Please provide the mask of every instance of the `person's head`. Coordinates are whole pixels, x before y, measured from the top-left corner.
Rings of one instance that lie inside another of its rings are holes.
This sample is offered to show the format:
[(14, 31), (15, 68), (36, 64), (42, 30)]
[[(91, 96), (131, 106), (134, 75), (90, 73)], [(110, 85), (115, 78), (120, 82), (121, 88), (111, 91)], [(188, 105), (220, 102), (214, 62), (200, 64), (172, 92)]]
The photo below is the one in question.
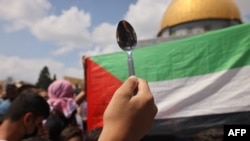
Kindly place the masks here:
[(45, 100), (40, 96), (36, 94), (23, 94), (21, 95), (20, 95), (13, 101), (8, 110), (5, 116), (3, 123), (4, 125), (5, 120), (8, 120), (10, 122), (18, 122), (24, 127), (21, 127), (25, 132), (24, 138), (35, 134), (40, 126), (42, 126), (42, 121), (49, 116), (50, 112), (49, 106)]
[(74, 111), (76, 110), (77, 106), (74, 96), (74, 90), (72, 85), (69, 81), (65, 80), (55, 80), (48, 88), (48, 100), (47, 100), (52, 110), (62, 114), (67, 118), (69, 118)]
[(60, 141), (83, 141), (83, 131), (76, 126), (70, 126), (66, 128), (61, 132), (60, 138)]
[(64, 98), (62, 97), (70, 98), (74, 97), (74, 90), (72, 85), (69, 81), (65, 80), (57, 80), (53, 82), (53, 84), (52, 82), (48, 88), (48, 94), (49, 98)]
[(87, 133), (87, 136), (86, 141), (98, 141), (100, 135), (102, 131), (102, 127), (97, 127), (95, 128), (94, 128)]
[(5, 90), (6, 88), (6, 97), (12, 101), (13, 100), (17, 97), (18, 93), (17, 92), (17, 86), (16, 88), (15, 84), (7, 84)]
[(18, 94), (33, 93), (38, 93), (38, 90), (36, 86), (31, 84), (24, 84), (20, 86), (17, 91), (18, 91)]

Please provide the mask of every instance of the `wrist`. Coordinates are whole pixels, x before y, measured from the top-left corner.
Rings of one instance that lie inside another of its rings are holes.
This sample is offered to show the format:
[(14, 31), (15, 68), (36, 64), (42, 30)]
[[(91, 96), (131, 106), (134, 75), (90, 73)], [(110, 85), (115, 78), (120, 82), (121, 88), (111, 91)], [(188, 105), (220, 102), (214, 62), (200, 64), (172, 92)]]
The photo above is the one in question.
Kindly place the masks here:
[(102, 131), (98, 140), (99, 141), (138, 141), (132, 138), (134, 137), (131, 137), (131, 135), (128, 135), (126, 131), (125, 132), (123, 128), (118, 129), (113, 127), (114, 128), (110, 127), (111, 128), (104, 127)]

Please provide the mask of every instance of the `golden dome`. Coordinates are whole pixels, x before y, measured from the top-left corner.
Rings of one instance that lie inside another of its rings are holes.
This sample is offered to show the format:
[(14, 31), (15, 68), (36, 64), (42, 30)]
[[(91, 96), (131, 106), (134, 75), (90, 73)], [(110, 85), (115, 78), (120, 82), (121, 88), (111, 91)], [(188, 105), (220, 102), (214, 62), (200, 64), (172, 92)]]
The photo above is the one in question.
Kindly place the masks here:
[(182, 23), (199, 20), (214, 19), (221, 19), (236, 20), (240, 22), (241, 22), (240, 14), (236, 4), (235, 4), (234, 0), (173, 0), (165, 12), (162, 20), (160, 32), (161, 32), (166, 28), (174, 26)]

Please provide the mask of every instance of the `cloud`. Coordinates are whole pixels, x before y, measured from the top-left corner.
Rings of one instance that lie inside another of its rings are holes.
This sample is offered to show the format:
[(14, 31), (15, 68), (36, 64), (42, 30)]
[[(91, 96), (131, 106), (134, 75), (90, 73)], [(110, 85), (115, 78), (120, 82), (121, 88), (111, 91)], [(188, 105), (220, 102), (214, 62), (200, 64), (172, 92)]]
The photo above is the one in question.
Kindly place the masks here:
[(52, 78), (55, 73), (58, 79), (62, 79), (62, 77), (66, 75), (81, 78), (83, 77), (83, 71), (82, 69), (72, 68), (65, 66), (63, 63), (55, 61), (51, 59), (26, 59), (14, 56), (8, 56), (0, 55), (0, 59), (2, 62), (6, 62), (1, 65), (0, 74), (0, 80), (4, 80), (8, 77), (12, 77), (15, 81), (23, 80), (32, 83), (36, 83), (38, 79), (40, 71), (41, 71), (44, 66), (48, 66), (51, 76)]
[(107, 23), (102, 23), (99, 25), (93, 30), (91, 38), (92, 38), (92, 42), (94, 43), (94, 49), (91, 49), (87, 52), (85, 52), (89, 55), (94, 55), (110, 53), (120, 50), (116, 42), (116, 25), (114, 25)]
[(0, 20), (5, 21), (4, 27), (5, 31), (9, 31), (7, 32), (19, 30), (30, 26), (33, 22), (38, 20), (45, 16), (48, 10), (49, 8), (50, 10), (51, 5), (48, 0), (1, 0), (0, 3)]
[(47, 0), (0, 0), (0, 19), (4, 24), (4, 29), (8, 32), (12, 31), (17, 31), (25, 28), (33, 34), (37, 38), (42, 41), (51, 42), (56, 45), (57, 48), (53, 52), (54, 55), (59, 55), (67, 53), (75, 49), (80, 48), (90, 49), (93, 45), (92, 44), (93, 42), (90, 37), (91, 35), (90, 31), (91, 21), (91, 15), (83, 10), (81, 10), (74, 6), (66, 10), (63, 10), (60, 15), (53, 15), (49, 14), (49, 10), (51, 10), (51, 3)]
[(134, 28), (137, 34), (138, 39), (156, 38), (154, 37), (156, 37), (158, 30), (159, 32), (161, 20), (164, 12), (168, 6), (171, 0), (157, 0), (157, 2), (152, 2), (152, 0), (138, 0), (136, 4), (134, 4), (130, 5), (129, 10), (125, 15), (124, 19), (128, 20)]
[(100, 25), (96, 27), (92, 33), (92, 38), (95, 43), (105, 45), (105, 46), (109, 45), (116, 42), (115, 38), (116, 40), (115, 34), (116, 36), (116, 26), (114, 25), (112, 25), (108, 23), (101, 23)]
[(250, 1), (248, 0), (235, 0), (235, 1), (239, 8), (241, 15), (242, 18), (244, 22), (249, 22), (250, 20), (250, 8), (249, 10)]
[(55, 15), (51, 15), (42, 19), (34, 24), (32, 27), (31, 31), (35, 36), (41, 40), (54, 42), (55, 43), (60, 47), (57, 51), (54, 52), (54, 54), (62, 54), (69, 51), (73, 50), (75, 48), (89, 48), (92, 44), (90, 37), (90, 33), (88, 28), (90, 27), (91, 23), (91, 18), (90, 14), (85, 12), (84, 10), (80, 10), (76, 7), (71, 7), (70, 9), (66, 10), (63, 11), (61, 15), (57, 16)]

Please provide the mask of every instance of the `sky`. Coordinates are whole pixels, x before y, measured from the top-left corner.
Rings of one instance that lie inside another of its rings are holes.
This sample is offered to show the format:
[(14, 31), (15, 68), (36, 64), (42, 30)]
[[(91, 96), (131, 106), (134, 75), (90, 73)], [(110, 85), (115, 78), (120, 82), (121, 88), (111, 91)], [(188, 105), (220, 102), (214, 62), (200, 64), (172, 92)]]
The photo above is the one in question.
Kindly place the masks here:
[[(70, 76), (84, 79), (81, 61), (82, 56), (94, 56), (121, 51), (117, 44), (115, 36), (117, 25), (119, 21), (125, 19), (133, 26), (137, 34), (138, 40), (144, 39), (155, 38), (159, 30), (162, 17), (171, 0), (124, 0), (122, 1), (114, 0), (29, 0), (0, 0), (0, 59), (2, 62), (0, 66), (0, 80), (5, 80), (10, 77), (15, 81), (24, 81), (32, 83), (36, 83), (40, 72), (44, 66), (48, 67), (52, 77), (56, 73), (57, 79), (61, 79), (65, 76)], [(235, 0), (239, 8), (243, 22), (250, 22), (250, 8), (247, 7), (250, 5), (250, 0)]]

